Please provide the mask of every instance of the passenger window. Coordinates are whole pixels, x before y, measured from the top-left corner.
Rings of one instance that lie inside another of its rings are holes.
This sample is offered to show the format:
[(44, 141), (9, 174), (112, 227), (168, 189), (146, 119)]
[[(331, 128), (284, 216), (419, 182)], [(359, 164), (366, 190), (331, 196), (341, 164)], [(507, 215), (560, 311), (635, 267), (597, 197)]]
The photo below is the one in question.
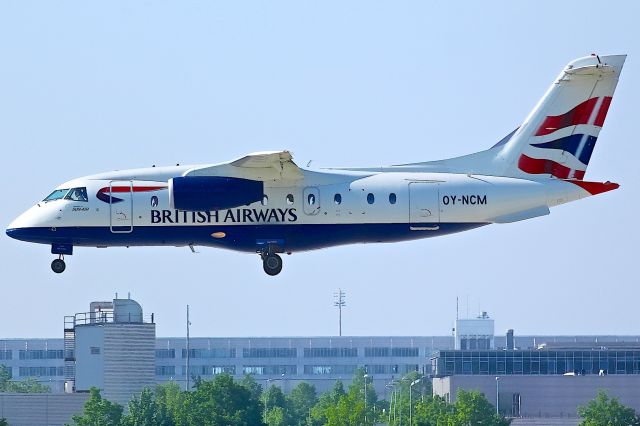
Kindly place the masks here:
[(390, 193), (389, 196), (389, 203), (391, 204), (395, 204), (397, 200), (396, 194), (394, 193)]
[(315, 195), (313, 194), (309, 194), (307, 199), (309, 207), (315, 205), (316, 201)]
[(85, 187), (81, 187), (79, 188), (75, 188), (71, 189), (65, 197), (65, 199), (75, 201), (88, 202), (87, 191)]
[(288, 194), (286, 197), (286, 201), (288, 205), (293, 205), (294, 201), (294, 196), (292, 194)]
[(340, 205), (342, 200), (341, 194), (337, 193), (334, 196), (334, 202), (336, 205)]
[(263, 206), (267, 206), (268, 202), (268, 197), (267, 195), (263, 195), (263, 197), (261, 203)]
[(367, 201), (369, 204), (373, 204), (375, 200), (375, 198), (373, 194), (371, 193), (370, 192), (367, 196)]

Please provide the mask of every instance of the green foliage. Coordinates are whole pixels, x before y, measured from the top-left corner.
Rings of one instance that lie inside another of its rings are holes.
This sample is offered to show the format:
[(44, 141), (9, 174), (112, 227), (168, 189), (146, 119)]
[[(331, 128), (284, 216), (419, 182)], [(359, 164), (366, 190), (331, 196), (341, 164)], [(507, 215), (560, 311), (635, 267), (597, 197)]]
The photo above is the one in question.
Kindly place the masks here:
[(9, 424), (5, 418), (0, 418), (0, 426), (9, 426)]
[(584, 420), (579, 424), (582, 426), (619, 426), (640, 425), (640, 417), (638, 417), (633, 409), (623, 405), (615, 398), (609, 398), (605, 391), (600, 390), (595, 399), (588, 402), (586, 406), (582, 406), (578, 407), (578, 415)]
[(262, 419), (261, 404), (247, 388), (235, 382), (229, 374), (222, 374), (215, 377), (214, 381), (202, 381), (198, 383), (196, 390), (187, 394), (184, 407), (186, 421), (186, 425), (211, 426), (251, 426), (263, 424)]
[(113, 403), (101, 397), (100, 392), (97, 388), (92, 387), (90, 390), (90, 396), (84, 406), (84, 411), (82, 415), (75, 415), (71, 418), (76, 426), (116, 426), (121, 424), (123, 409), (119, 404)]
[(297, 426), (309, 425), (309, 420), (311, 411), (318, 401), (315, 386), (309, 384), (304, 382), (301, 382), (295, 387), (287, 397), (287, 406), (289, 411), (290, 425)]
[[(439, 397), (431, 397), (431, 385), (426, 378), (421, 380), (411, 388), (411, 417), (415, 425), (428, 426), (444, 425), (451, 426), (468, 426), (477, 425), (500, 426), (508, 426), (510, 421), (496, 414), (494, 406), (480, 393), (476, 391), (469, 392), (462, 390), (458, 391), (455, 404), (451, 404)], [(411, 372), (396, 384), (396, 398), (387, 415), (386, 421), (391, 425), (407, 424), (410, 416), (409, 393), (410, 383), (414, 383), (420, 376)]]
[(494, 426), (508, 426), (510, 421), (496, 414), (494, 406), (487, 400), (485, 396), (478, 391), (465, 391), (461, 389), (457, 391), (456, 401), (454, 406), (455, 416), (454, 425), (476, 425), (480, 424)]
[(253, 375), (249, 374), (245, 374), (243, 378), (240, 383), (243, 386), (249, 390), (253, 398), (260, 399), (261, 395), (263, 391), (262, 386), (258, 384)]
[(11, 381), (12, 378), (8, 368), (4, 365), (0, 365), (0, 392), (30, 393), (47, 393), (51, 391), (48, 385), (42, 384), (32, 378), (21, 381)]

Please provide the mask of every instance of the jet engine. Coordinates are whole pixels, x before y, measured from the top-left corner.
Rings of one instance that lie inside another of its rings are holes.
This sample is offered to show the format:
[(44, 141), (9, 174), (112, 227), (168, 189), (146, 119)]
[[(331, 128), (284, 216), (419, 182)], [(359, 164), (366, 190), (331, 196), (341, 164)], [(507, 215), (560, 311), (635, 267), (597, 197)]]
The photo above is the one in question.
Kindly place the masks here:
[(264, 192), (264, 185), (262, 181), (258, 181), (240, 178), (217, 176), (186, 176), (171, 178), (168, 183), (170, 208), (186, 211), (209, 211), (233, 208), (262, 200)]

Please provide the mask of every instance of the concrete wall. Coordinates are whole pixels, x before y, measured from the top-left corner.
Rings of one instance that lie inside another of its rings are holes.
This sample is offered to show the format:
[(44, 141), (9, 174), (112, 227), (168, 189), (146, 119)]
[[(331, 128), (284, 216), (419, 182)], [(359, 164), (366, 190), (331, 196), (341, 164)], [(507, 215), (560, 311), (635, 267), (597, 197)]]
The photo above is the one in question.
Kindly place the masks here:
[[(600, 389), (605, 390), (609, 396), (617, 397), (621, 403), (640, 412), (640, 375), (577, 376), (543, 375), (539, 376), (500, 376), (499, 385), (500, 404), (501, 412), (510, 408), (512, 394), (520, 394), (520, 416), (527, 417), (547, 418), (551, 417), (564, 418), (577, 418), (577, 406), (584, 405), (590, 400), (594, 398)], [(447, 397), (453, 402), (459, 389), (470, 390), (478, 390), (484, 394), (491, 403), (495, 405), (496, 395), (496, 381), (495, 376), (469, 376), (459, 375), (433, 379), (433, 386), (434, 394)]]
[(155, 324), (121, 324), (113, 323), (105, 327), (104, 342), (104, 389), (103, 396), (126, 407), (132, 396), (137, 395), (146, 387), (152, 387), (155, 383)]
[(0, 393), (0, 418), (6, 418), (10, 426), (62, 426), (66, 423), (71, 423), (71, 419), (73, 415), (82, 413), (84, 404), (89, 397), (89, 393), (63, 394), (26, 394)]
[[(75, 340), (76, 371), (75, 384), (76, 391), (88, 391), (92, 386), (104, 391), (104, 329), (106, 325), (90, 324), (92, 325), (80, 325), (75, 328), (76, 335)], [(91, 353), (91, 348), (98, 348), (99, 353)]]

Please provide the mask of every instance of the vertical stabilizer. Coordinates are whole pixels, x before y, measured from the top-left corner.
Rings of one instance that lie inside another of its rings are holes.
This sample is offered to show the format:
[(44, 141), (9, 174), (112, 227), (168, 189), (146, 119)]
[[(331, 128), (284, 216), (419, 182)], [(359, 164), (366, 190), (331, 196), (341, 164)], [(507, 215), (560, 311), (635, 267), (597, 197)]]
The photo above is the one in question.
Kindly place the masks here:
[(503, 164), (504, 169), (502, 174), (506, 176), (553, 177), (564, 179), (583, 179), (596, 143), (598, 135), (604, 123), (626, 55), (598, 56), (594, 55), (575, 60), (568, 64), (512, 137), (499, 151), (494, 165)]

